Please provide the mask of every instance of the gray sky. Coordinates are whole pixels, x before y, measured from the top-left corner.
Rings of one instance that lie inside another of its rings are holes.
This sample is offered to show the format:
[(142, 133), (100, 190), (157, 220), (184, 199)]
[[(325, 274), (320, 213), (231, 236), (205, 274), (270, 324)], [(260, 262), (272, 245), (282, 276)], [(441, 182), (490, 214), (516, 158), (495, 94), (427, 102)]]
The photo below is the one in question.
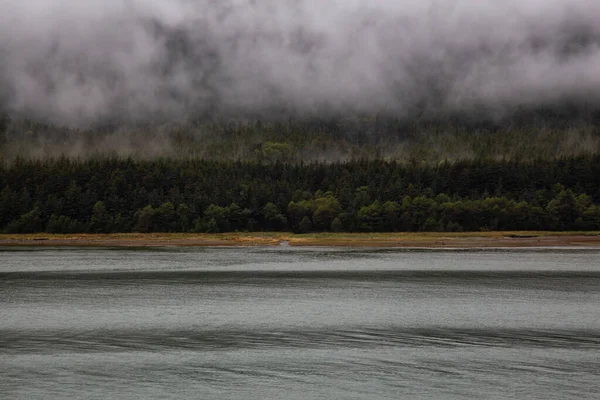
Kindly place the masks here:
[(569, 97), (595, 104), (600, 98), (600, 2), (587, 0), (235, 0), (0, 0), (0, 98), (10, 112), (74, 126), (101, 123), (105, 121), (142, 122), (151, 119), (173, 120), (201, 116), (265, 115), (283, 110), (309, 115), (323, 110), (366, 113), (385, 112), (402, 116), (419, 106), (432, 111), (468, 110), (479, 105), (500, 113), (518, 105), (547, 104)]

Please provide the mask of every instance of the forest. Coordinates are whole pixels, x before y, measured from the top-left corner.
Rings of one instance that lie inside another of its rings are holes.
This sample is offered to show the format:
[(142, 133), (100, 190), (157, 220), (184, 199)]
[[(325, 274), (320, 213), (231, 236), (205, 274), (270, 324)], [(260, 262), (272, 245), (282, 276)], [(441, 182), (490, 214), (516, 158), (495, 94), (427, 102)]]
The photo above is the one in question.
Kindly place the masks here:
[(66, 157), (38, 159), (17, 158), (0, 162), (0, 230), (9, 233), (45, 232), (52, 233), (290, 231), (299, 233), (319, 231), (348, 232), (535, 230), (600, 230), (600, 154), (588, 154), (550, 159), (526, 160), (472, 160), (432, 163), (413, 161), (405, 162), (367, 159), (342, 162), (305, 162), (296, 163), (162, 158), (147, 160), (113, 157), (74, 159)]
[(166, 126), (96, 127), (85, 129), (68, 128), (7, 115), (0, 117), (0, 231), (8, 233), (221, 232), (239, 231), (346, 232), (383, 232), (537, 230), (600, 230), (600, 112), (595, 108), (562, 106), (518, 110), (497, 119), (473, 114), (395, 118), (377, 115), (365, 116), (222, 121), (201, 120)]
[(326, 114), (310, 117), (282, 113), (261, 118), (253, 116), (246, 119), (206, 118), (179, 122), (121, 125), (107, 121), (102, 125), (74, 128), (0, 113), (0, 156), (7, 162), (18, 156), (31, 159), (66, 156), (72, 158), (131, 158), (138, 159), (175, 158), (179, 159), (194, 158), (218, 161), (243, 161), (264, 163), (339, 162), (362, 159), (435, 163), (468, 159), (499, 160), (521, 160), (552, 159), (600, 152), (600, 108), (566, 102), (544, 107), (516, 108), (498, 116), (484, 108), (463, 113), (437, 114), (418, 109), (403, 117), (380, 114)]
[(151, 2), (117, 2), (58, 13), (51, 6), (32, 12), (26, 2), (16, 2), (5, 19), (0, 72), (0, 232), (194, 232), (273, 231), (316, 232), (542, 230), (600, 230), (600, 104), (598, 70), (600, 31), (591, 2), (563, 1), (542, 10), (527, 1), (456, 7), (456, 2), (341, 2), (295, 1), (247, 1), (169, 1), (162, 8)]

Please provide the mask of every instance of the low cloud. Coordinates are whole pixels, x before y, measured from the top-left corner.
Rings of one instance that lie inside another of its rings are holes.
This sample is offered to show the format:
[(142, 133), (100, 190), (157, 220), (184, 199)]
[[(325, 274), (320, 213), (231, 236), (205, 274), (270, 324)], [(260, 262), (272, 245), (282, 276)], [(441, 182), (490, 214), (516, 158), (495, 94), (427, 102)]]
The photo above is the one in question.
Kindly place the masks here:
[(501, 114), (520, 106), (543, 105), (565, 100), (594, 104), (600, 103), (600, 3), (583, 0), (518, 0), (492, 1), (468, 0), (329, 0), (26, 0), (20, 1), (0, 0), (0, 101), (6, 112), (68, 126), (91, 126), (100, 124), (139, 123), (278, 115), (313, 115), (326, 112), (345, 113), (386, 113), (400, 117), (415, 112), (448, 112), (481, 109)]

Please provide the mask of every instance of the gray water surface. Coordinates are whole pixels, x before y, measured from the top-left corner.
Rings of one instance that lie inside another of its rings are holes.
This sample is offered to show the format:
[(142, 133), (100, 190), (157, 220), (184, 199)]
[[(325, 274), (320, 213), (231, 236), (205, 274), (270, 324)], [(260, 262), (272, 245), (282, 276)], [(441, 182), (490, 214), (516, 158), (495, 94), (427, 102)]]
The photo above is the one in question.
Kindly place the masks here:
[(0, 248), (0, 398), (7, 399), (396, 399), (401, 398), (438, 399), (600, 399), (600, 251), (591, 249), (545, 249), (474, 251), (294, 248), (158, 248), (152, 249)]

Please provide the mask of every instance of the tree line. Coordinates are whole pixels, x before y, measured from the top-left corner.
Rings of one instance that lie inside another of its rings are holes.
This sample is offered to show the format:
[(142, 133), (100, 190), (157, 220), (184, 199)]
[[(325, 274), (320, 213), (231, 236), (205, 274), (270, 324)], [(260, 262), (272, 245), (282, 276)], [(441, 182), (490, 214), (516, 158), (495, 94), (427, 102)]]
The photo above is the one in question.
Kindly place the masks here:
[(359, 116), (340, 116), (270, 120), (216, 121), (201, 121), (126, 127), (108, 124), (105, 128), (71, 128), (0, 115), (0, 153), (6, 160), (20, 155), (29, 159), (64, 156), (81, 158), (114, 157), (132, 157), (138, 159), (154, 159), (158, 157), (181, 158), (200, 158), (219, 161), (280, 162), (286, 163), (327, 161), (331, 162), (364, 159), (412, 160), (431, 163), (468, 158), (534, 160), (539, 158), (550, 159), (600, 152), (600, 111), (581, 114), (565, 106), (553, 111), (544, 109), (511, 114), (503, 119), (487, 119), (474, 112), (463, 116), (394, 118), (377, 115)]
[(17, 158), (10, 162), (0, 162), (0, 231), (11, 233), (46, 232), (51, 233), (284, 231), (305, 232), (337, 231), (352, 232), (528, 230), (600, 230), (600, 155), (585, 155), (551, 160), (518, 161), (476, 160), (433, 164), (363, 160), (335, 163), (310, 163), (306, 164), (215, 161), (195, 159), (166, 159), (142, 160), (111, 158), (79, 160), (64, 158), (33, 160)]

